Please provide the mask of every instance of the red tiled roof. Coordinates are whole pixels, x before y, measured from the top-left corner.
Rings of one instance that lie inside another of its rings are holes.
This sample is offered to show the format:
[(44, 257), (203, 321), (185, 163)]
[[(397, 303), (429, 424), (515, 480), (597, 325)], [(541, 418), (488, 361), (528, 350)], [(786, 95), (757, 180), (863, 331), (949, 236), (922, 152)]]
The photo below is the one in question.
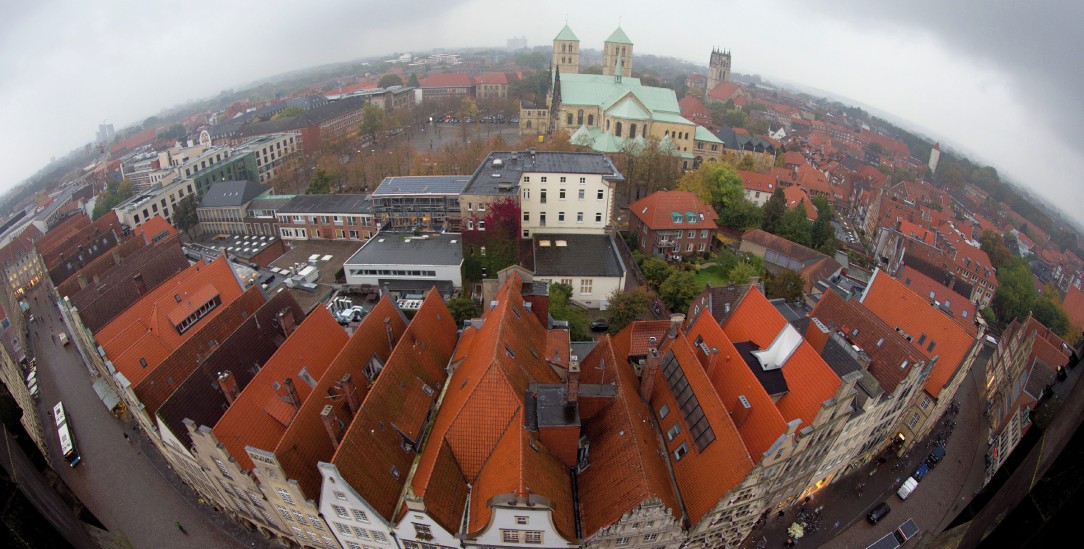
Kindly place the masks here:
[(801, 166), (806, 164), (804, 155), (797, 151), (788, 151), (784, 153), (784, 163), (788, 165), (792, 165)]
[(506, 85), (508, 84), (508, 79), (506, 73), (500, 72), (486, 72), (474, 76), (473, 79), (475, 84)]
[[(395, 507), (416, 454), (402, 450), (405, 437), (420, 446), (421, 433), (447, 376), (445, 370), (458, 340), (456, 324), (438, 292), (430, 291), (368, 394), (331, 460), (338, 468), (343, 477), (381, 516), (390, 521), (394, 519)], [(398, 472), (398, 477), (392, 474), (393, 469)]]
[(1064, 299), (1062, 305), (1073, 326), (1075, 326), (1078, 333), (1084, 328), (1084, 292), (1078, 289), (1075, 286), (1071, 285)]
[(567, 369), (571, 354), (570, 332), (564, 330), (547, 330), (546, 348), (544, 355), (545, 360), (562, 368)]
[(718, 100), (724, 102), (738, 95), (744, 95), (745, 92), (739, 84), (732, 82), (720, 82), (717, 86), (708, 92), (708, 96)]
[[(839, 377), (807, 342), (802, 341), (781, 368), (789, 391), (775, 402), (785, 420), (801, 419), (804, 426), (810, 426), (823, 403), (834, 395), (840, 384)], [(787, 325), (785, 318), (773, 307), (764, 295), (757, 290), (750, 290), (738, 305), (723, 327), (726, 334), (733, 342), (751, 341), (760, 349), (767, 349), (776, 337)]]
[[(323, 376), (318, 379), (314, 394), (326, 394), (334, 388), (346, 374), (350, 374), (359, 402), (363, 402), (371, 387), (364, 374), (364, 368), (374, 355), (381, 363), (387, 364), (393, 348), (406, 329), (406, 320), (386, 295), (375, 305), (331, 362)], [(349, 406), (345, 399), (312, 399), (306, 400), (278, 442), (274, 451), (282, 467), (292, 479), (296, 480), (303, 492), (315, 499), (319, 497), (321, 478), (316, 466), (319, 461), (329, 462), (336, 452), (320, 416), (325, 405), (333, 405), (332, 414), (349, 426), (351, 415)]]
[(978, 306), (969, 300), (968, 296), (961, 295), (911, 267), (906, 266), (897, 274), (898, 279), (920, 296), (940, 302), (943, 307), (947, 307), (952, 313), (951, 317), (955, 320), (957, 324), (972, 336), (976, 336), (977, 330), (975, 323), (978, 313)]
[(751, 370), (747, 367), (738, 351), (720, 326), (711, 315), (701, 315), (687, 335), (695, 341), (699, 337), (710, 348), (718, 349), (714, 371), (709, 375), (713, 386), (732, 417), (737, 410), (740, 396), (744, 396), (752, 407), (747, 419), (737, 427), (754, 461), (758, 462), (777, 439), (787, 431), (787, 422)]
[(938, 358), (926, 378), (925, 388), (928, 393), (936, 398), (961, 365), (975, 340), (952, 319), (934, 307), (925, 299), (912, 291), (900, 282), (877, 270), (874, 275), (861, 302), (890, 326), (898, 327), (913, 338), (912, 344), (929, 359)]
[(679, 101), (680, 112), (682, 116), (692, 121), (710, 121), (711, 117), (710, 113), (700, 98), (692, 94), (688, 94)]
[[(208, 264), (198, 263), (181, 272), (148, 293), (96, 333), (95, 338), (102, 347), (113, 364), (133, 385), (137, 385), (167, 357), (199, 329), (242, 294), (242, 290), (225, 260), (220, 259)], [(201, 290), (205, 296), (207, 286), (213, 287), (220, 300), (220, 304), (208, 313), (183, 334), (179, 333), (176, 324), (167, 320), (173, 310), (189, 307), (189, 295)]]
[(772, 194), (776, 188), (776, 177), (770, 174), (766, 174), (742, 170), (735, 170), (738, 175), (742, 179), (744, 188), (748, 190), (757, 191)]
[(590, 466), (578, 476), (578, 480), (584, 538), (589, 538), (603, 528), (615, 522), (624, 514), (648, 498), (658, 497), (676, 518), (683, 515), (664, 458), (658, 451), (658, 436), (651, 418), (652, 411), (640, 398), (636, 377), (623, 360), (619, 361), (614, 353), (611, 336), (601, 337), (591, 353), (580, 363), (584, 373), (601, 372), (601, 381), (617, 384), (617, 394), (611, 403), (584, 425), (584, 433), (591, 443)]
[(151, 241), (164, 233), (167, 237), (178, 233), (166, 220), (159, 215), (156, 215), (137, 227), (133, 231), (135, 235), (143, 237), (148, 245), (154, 243)]
[(83, 229), (91, 225), (90, 217), (84, 214), (77, 214), (69, 217), (59, 224), (48, 231), (34, 242), (36, 248), (39, 254), (44, 256), (52, 251), (55, 246), (62, 245), (66, 245), (66, 241)]
[[(832, 290), (824, 293), (809, 317), (820, 320), (828, 328), (839, 331), (852, 344), (859, 346), (870, 358), (870, 363), (867, 369), (885, 391), (890, 394), (894, 392), (901, 381), (906, 378), (911, 369), (924, 366), (927, 358), (923, 355), (876, 315), (856, 300), (852, 299), (844, 299)], [(900, 367), (906, 363), (908, 368)]]
[(935, 245), (935, 234), (931, 231), (907, 220), (900, 220), (897, 224), (897, 229), (903, 234), (921, 241), (931, 246)]
[[(630, 213), (653, 230), (681, 228), (682, 229), (716, 229), (718, 216), (714, 209), (700, 201), (694, 193), (686, 191), (659, 191), (637, 201), (629, 206)], [(698, 219), (694, 223), (689, 223), (686, 215), (687, 211), (696, 214)], [(679, 214), (682, 222), (674, 223), (675, 214)]]
[(783, 189), (786, 200), (787, 209), (795, 208), (802, 203), (806, 218), (811, 218), (816, 216), (816, 209), (813, 205), (809, 197), (805, 191), (796, 185), (792, 185)]
[(420, 88), (456, 87), (472, 87), (473, 83), (470, 75), (465, 73), (433, 73), (420, 80)]
[[(316, 307), (298, 327), (252, 380), (213, 428), (216, 437), (236, 460), (241, 469), (250, 470), (254, 466), (245, 449), (249, 446), (267, 451), (277, 448), (296, 412), (316, 390), (300, 374), (304, 369), (313, 380), (321, 380), (332, 361), (347, 341), (347, 336), (325, 307)], [(290, 379), (301, 402), (290, 404), (285, 379)], [(313, 345), (313, 341), (319, 341), (321, 345)]]

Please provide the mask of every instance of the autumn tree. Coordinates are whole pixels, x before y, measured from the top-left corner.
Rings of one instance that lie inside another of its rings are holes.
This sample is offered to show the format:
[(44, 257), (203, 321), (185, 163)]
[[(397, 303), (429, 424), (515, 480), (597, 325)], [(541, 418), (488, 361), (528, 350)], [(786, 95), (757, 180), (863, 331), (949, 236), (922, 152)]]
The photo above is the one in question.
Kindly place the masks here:
[(458, 296), (448, 300), (447, 306), (457, 325), (462, 325), (463, 321), (478, 317), (481, 313), (481, 308), (479, 304), (471, 298), (464, 296)]
[(719, 211), (719, 225), (737, 230), (747, 230), (760, 228), (763, 222), (763, 209), (747, 199), (742, 198), (729, 206)]
[(91, 216), (92, 220), (96, 220), (129, 198), (134, 194), (132, 183), (126, 179), (119, 181), (110, 181), (106, 186), (105, 190), (97, 196)]
[(377, 139), (378, 133), (384, 129), (385, 121), (385, 114), (383, 109), (371, 103), (366, 103), (362, 111), (362, 120), (360, 128), (361, 135), (368, 135), (373, 142)]
[(727, 280), (733, 284), (748, 284), (755, 277), (759, 276), (759, 270), (751, 264), (746, 262), (740, 262), (727, 272)]
[(700, 292), (701, 288), (694, 274), (688, 271), (674, 270), (659, 288), (659, 295), (671, 311), (685, 311), (691, 302)]
[(1004, 265), (1012, 257), (1009, 248), (1005, 245), (1001, 235), (991, 230), (984, 230), (979, 240), (981, 245), (981, 250), (985, 252), (990, 259), (992, 266), (997, 269)]
[(309, 184), (306, 190), (306, 194), (327, 194), (331, 192), (332, 176), (328, 171), (322, 168), (317, 168), (309, 182)]
[(744, 198), (744, 188), (740, 177), (732, 169), (725, 165), (717, 162), (708, 162), (702, 164), (697, 170), (688, 172), (678, 180), (677, 189), (692, 192), (703, 202), (711, 205), (719, 212)]
[(659, 288), (662, 284), (670, 275), (673, 269), (664, 261), (656, 257), (647, 257), (640, 267), (645, 278), (652, 287)]
[(616, 290), (609, 296), (606, 317), (609, 323), (609, 333), (615, 334), (636, 320), (647, 315), (654, 297), (643, 287), (636, 287), (625, 291)]
[(782, 188), (777, 187), (763, 208), (763, 215), (762, 228), (766, 231), (770, 233), (776, 234), (783, 217), (787, 211), (786, 198)]
[(586, 311), (573, 305), (570, 301), (574, 291), (570, 285), (561, 283), (549, 284), (549, 313), (554, 319), (566, 321), (569, 325), (570, 339), (574, 341), (586, 341), (591, 339), (589, 327), (590, 321)]
[(183, 231), (190, 236), (192, 235), (191, 231), (199, 224), (199, 218), (196, 214), (196, 195), (191, 194), (177, 201), (177, 205), (173, 207), (173, 225), (179, 231)]
[(478, 271), (469, 273), (472, 280), (495, 277), (497, 272), (519, 262), (520, 222), (520, 207), (517, 201), (509, 196), (498, 201), (488, 204), (482, 217), (474, 213), (467, 222), (467, 230), (463, 231), (463, 239), (465, 246), (465, 262), (469, 262)]

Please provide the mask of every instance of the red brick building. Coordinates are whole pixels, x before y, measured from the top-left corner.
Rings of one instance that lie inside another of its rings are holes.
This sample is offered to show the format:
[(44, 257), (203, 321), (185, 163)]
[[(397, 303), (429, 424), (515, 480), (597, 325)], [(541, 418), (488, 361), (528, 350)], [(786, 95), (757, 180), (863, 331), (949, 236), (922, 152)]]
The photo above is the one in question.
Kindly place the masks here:
[(695, 194), (685, 191), (660, 191), (646, 197), (629, 206), (630, 215), (629, 231), (637, 237), (637, 248), (646, 255), (665, 257), (682, 254), (705, 253), (709, 251), (717, 226), (716, 221), (718, 217), (714, 209), (700, 201)]

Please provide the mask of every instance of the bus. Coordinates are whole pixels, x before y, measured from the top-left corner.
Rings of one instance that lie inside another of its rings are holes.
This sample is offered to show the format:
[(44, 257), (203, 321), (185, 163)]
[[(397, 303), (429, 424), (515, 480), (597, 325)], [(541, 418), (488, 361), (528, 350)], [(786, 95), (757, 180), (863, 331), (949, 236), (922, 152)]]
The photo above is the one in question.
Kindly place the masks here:
[(62, 452), (65, 460), (73, 467), (80, 462), (81, 458), (75, 445), (72, 431), (62, 403), (58, 402), (53, 409), (53, 413), (57, 428)]

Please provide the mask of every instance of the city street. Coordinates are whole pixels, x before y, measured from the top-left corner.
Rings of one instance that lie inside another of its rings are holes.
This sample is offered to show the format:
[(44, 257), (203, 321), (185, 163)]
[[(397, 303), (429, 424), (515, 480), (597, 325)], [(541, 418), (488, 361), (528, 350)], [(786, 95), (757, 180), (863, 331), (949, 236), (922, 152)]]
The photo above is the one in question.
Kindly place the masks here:
[[(907, 500), (901, 500), (896, 494), (898, 484), (907, 479), (917, 466), (924, 461), (932, 448), (927, 441), (921, 441), (900, 459), (891, 454), (883, 465), (868, 464), (849, 473), (818, 492), (807, 506), (809, 512), (821, 507), (820, 531), (808, 533), (798, 541), (798, 545), (809, 547), (829, 546), (861, 548), (866, 547), (893, 530), (909, 518), (914, 519), (920, 530), (919, 539), (932, 537), (946, 527), (982, 485), (987, 434), (982, 414), (985, 367), (991, 353), (990, 347), (984, 347), (980, 352), (971, 371), (961, 385), (956, 396), (960, 409), (953, 434), (947, 444), (945, 458), (930, 471)], [(796, 519), (798, 509), (790, 509), (782, 517), (770, 516), (765, 526), (753, 531), (744, 546), (782, 547), (787, 538), (786, 530)], [(865, 518), (870, 509), (882, 501), (888, 503), (892, 511), (876, 525), (871, 525)], [(944, 428), (939, 424), (933, 428), (930, 438)], [(862, 496), (858, 495), (857, 487), (860, 482), (865, 483)]]
[[(36, 356), (41, 396), (38, 406), (48, 443), (50, 458), (57, 473), (110, 532), (125, 537), (136, 548), (230, 547), (241, 546), (205, 518), (207, 512), (188, 502), (150, 462), (138, 443), (128, 445), (123, 436), (126, 426), (109, 412), (93, 390), (86, 368), (72, 344), (64, 346), (49, 336), (65, 330), (59, 311), (51, 303), (43, 290), (39, 289), (30, 295), (31, 313), (38, 319), (30, 325), (32, 347)], [(73, 468), (67, 466), (59, 449), (59, 443), (51, 414), (52, 406), (58, 401), (63, 401), (82, 461)], [(127, 427), (129, 437), (143, 437)], [(178, 522), (184, 527), (185, 533), (176, 528)]]

